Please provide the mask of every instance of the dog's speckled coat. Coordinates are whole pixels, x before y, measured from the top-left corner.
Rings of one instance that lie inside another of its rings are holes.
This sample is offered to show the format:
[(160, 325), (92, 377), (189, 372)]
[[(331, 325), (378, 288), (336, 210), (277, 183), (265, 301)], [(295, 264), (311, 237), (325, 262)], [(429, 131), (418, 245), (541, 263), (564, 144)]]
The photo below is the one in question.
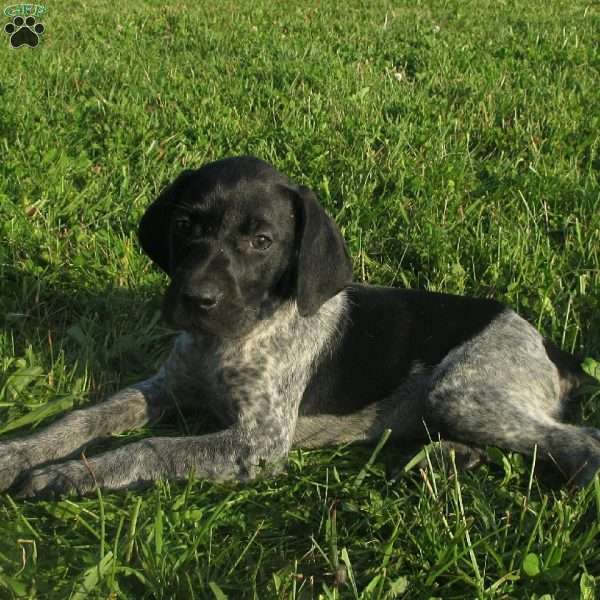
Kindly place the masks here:
[[(147, 211), (140, 226), (140, 240), (145, 251), (171, 278), (163, 312), (168, 322), (181, 331), (167, 360), (156, 376), (120, 392), (102, 404), (74, 412), (32, 436), (0, 442), (0, 490), (14, 486), (17, 494), (26, 496), (91, 492), (94, 488), (121, 489), (142, 485), (157, 479), (184, 479), (190, 474), (213, 479), (254, 477), (263, 467), (278, 468), (291, 447), (315, 447), (344, 442), (376, 440), (387, 427), (399, 442), (427, 441), (429, 435), (478, 446), (489, 444), (530, 454), (537, 445), (539, 459), (555, 463), (568, 481), (584, 486), (600, 468), (600, 431), (562, 423), (567, 401), (584, 376), (573, 357), (550, 345), (534, 328), (508, 308), (489, 300), (351, 284), (351, 267), (343, 239), (310, 190), (296, 186), (268, 164), (249, 156), (214, 162), (196, 171), (184, 172)], [(91, 458), (60, 461), (79, 455), (91, 441), (148, 423), (175, 405), (201, 407), (219, 420), (220, 430), (200, 436), (147, 438)]]

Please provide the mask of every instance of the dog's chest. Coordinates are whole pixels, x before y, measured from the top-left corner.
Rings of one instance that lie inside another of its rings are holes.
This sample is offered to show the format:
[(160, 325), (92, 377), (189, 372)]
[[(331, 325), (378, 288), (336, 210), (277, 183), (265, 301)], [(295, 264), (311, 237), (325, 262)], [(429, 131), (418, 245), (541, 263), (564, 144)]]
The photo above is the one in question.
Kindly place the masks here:
[(181, 403), (204, 405), (226, 425), (250, 415), (260, 418), (260, 412), (271, 413), (296, 411), (312, 372), (315, 361), (334, 334), (343, 299), (333, 299), (322, 315), (309, 318), (300, 318), (294, 306), (286, 307), (259, 327), (249, 336), (240, 340), (218, 340), (183, 333), (177, 338), (172, 352), (164, 367), (169, 389)]

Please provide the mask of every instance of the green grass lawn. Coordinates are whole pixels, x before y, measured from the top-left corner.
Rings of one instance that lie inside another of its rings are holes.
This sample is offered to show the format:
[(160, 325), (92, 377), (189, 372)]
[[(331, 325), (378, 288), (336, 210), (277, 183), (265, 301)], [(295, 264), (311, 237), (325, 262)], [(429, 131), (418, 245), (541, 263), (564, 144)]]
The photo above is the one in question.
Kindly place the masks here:
[[(563, 348), (599, 359), (600, 339), (600, 3), (584, 1), (469, 0), (263, 2), (125, 2), (50, 3), (41, 45), (13, 51), (3, 30), (0, 59), (0, 431), (10, 437), (19, 426), (26, 433), (73, 406), (84, 406), (152, 373), (166, 353), (173, 334), (160, 322), (160, 295), (166, 280), (140, 252), (135, 235), (138, 219), (160, 189), (184, 168), (229, 155), (248, 153), (262, 157), (315, 191), (343, 230), (353, 256), (356, 280), (499, 298), (509, 303)], [(445, 474), (433, 449), (428, 469), (399, 473), (399, 451), (387, 444), (370, 465), (371, 448), (347, 447), (292, 453), (286, 475), (247, 484), (162, 484), (146, 491), (53, 502), (22, 502), (0, 494), (0, 598), (184, 598), (409, 598), (594, 599), (600, 584), (600, 483), (580, 492), (551, 489), (531, 476), (531, 461), (490, 448), (491, 464), (471, 473)], [(600, 427), (600, 394), (591, 392), (582, 404), (584, 419)], [(160, 425), (152, 430), (167, 433), (193, 426), (192, 422)], [(151, 433), (147, 430), (114, 439), (112, 445)]]

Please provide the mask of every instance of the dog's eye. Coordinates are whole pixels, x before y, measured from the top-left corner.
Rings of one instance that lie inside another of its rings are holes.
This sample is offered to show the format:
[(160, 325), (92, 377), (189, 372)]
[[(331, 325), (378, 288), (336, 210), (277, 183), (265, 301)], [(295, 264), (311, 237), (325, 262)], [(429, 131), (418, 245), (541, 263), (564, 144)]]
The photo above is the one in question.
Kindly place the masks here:
[(265, 250), (269, 248), (272, 244), (272, 240), (268, 237), (264, 235), (256, 235), (250, 242), (251, 247), (258, 250)]
[(175, 220), (175, 229), (178, 233), (182, 234), (186, 234), (191, 231), (192, 225), (189, 219), (185, 218), (180, 218)]

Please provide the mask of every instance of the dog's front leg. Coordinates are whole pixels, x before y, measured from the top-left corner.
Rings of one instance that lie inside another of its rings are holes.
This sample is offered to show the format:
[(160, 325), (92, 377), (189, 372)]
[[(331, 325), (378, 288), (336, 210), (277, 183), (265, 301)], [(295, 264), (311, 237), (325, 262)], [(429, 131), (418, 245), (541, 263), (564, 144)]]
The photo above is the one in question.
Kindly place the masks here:
[(89, 493), (97, 487), (108, 490), (142, 487), (156, 480), (183, 480), (190, 476), (215, 480), (235, 479), (242, 480), (254, 477), (264, 465), (272, 465), (286, 456), (290, 445), (290, 436), (282, 432), (266, 432), (257, 427), (250, 429), (237, 426), (223, 431), (196, 437), (153, 437), (133, 443), (86, 460), (73, 460), (32, 470), (15, 494), (20, 497), (46, 496), (58, 496)]
[(0, 491), (9, 488), (23, 473), (36, 466), (78, 454), (90, 443), (114, 433), (118, 433), (141, 426), (159, 417), (164, 410), (168, 401), (168, 396), (165, 390), (163, 373), (159, 372), (156, 376), (122, 390), (106, 401), (88, 408), (72, 411), (56, 422), (41, 430), (28, 436), (0, 443)]

